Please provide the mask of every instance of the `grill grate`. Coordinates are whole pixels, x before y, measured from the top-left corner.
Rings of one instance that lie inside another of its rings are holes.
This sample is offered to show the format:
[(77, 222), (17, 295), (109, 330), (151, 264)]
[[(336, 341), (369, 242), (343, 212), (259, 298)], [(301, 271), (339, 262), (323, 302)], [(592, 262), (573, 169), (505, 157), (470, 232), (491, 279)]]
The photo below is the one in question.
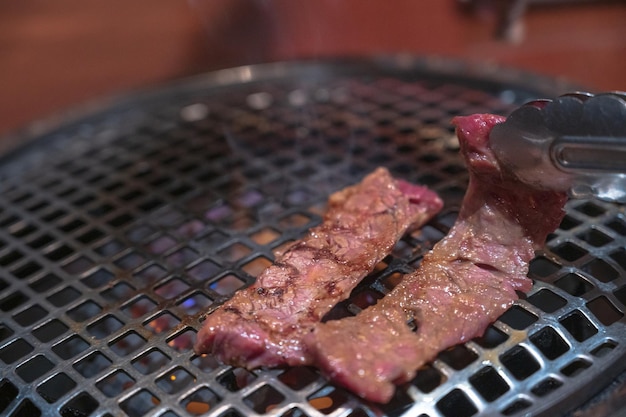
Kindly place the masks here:
[(562, 413), (586, 400), (623, 370), (625, 361), (626, 263), (626, 220), (623, 206), (596, 201), (568, 202), (566, 218), (530, 266), (535, 286), (480, 338), (443, 352), (385, 406), (366, 404), (306, 368), (252, 371), (220, 365), (211, 356), (194, 356), (191, 347), (202, 313), (216, 307), (271, 263), (273, 250), (289, 243), (319, 221), (328, 194), (354, 182), (380, 164), (396, 175), (429, 185), (442, 195), (446, 203), (444, 212), (422, 230), (405, 237), (348, 300), (331, 311), (332, 318), (358, 313), (393, 288), (401, 274), (413, 270), (427, 250), (446, 233), (454, 220), (467, 179), (449, 121), (452, 115), (485, 112), (506, 113), (519, 103), (536, 96), (554, 96), (564, 91), (547, 81), (512, 72), (464, 67), (450, 61), (386, 61), (279, 64), (228, 70), (123, 101), (38, 135), (37, 140), (4, 158), (0, 165), (0, 367), (0, 414), (11, 416), (241, 416), (340, 416), (417, 415), (433, 417)]

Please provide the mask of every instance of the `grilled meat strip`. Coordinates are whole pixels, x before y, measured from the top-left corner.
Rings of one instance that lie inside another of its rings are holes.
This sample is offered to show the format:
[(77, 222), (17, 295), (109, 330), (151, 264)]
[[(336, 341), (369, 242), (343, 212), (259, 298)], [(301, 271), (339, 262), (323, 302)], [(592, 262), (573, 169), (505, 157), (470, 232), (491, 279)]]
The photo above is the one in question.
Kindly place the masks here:
[(315, 363), (330, 379), (369, 400), (384, 403), (392, 398), (396, 384), (411, 380), (420, 366), (431, 360), (442, 350), (481, 335), (489, 324), (494, 321), (518, 298), (516, 291), (528, 291), (533, 283), (527, 276), (529, 262), (534, 256), (534, 251), (544, 244), (547, 234), (557, 228), (564, 214), (565, 195), (559, 192), (537, 190), (520, 182), (504, 167), (499, 165), (489, 147), (489, 133), (492, 127), (503, 119), (493, 114), (454, 118), (462, 151), (470, 172), (470, 183), (456, 222), (447, 235), (424, 257), (418, 270), (406, 276), (401, 283), (375, 305), (363, 311), (359, 315), (317, 325), (305, 341), (315, 356)]
[(329, 197), (328, 210), (322, 223), (309, 231), (307, 235), (276, 256), (274, 264), (261, 273), (253, 285), (236, 293), (234, 297), (207, 317), (197, 337), (194, 350), (199, 353), (212, 353), (222, 361), (233, 365), (255, 368), (261, 366), (300, 365), (309, 363), (311, 358), (301, 339), (338, 302), (348, 297), (351, 291), (391, 250), (408, 228), (422, 226), (442, 208), (442, 202), (435, 193), (426, 188), (393, 178), (385, 168), (378, 168), (360, 183), (337, 192)]

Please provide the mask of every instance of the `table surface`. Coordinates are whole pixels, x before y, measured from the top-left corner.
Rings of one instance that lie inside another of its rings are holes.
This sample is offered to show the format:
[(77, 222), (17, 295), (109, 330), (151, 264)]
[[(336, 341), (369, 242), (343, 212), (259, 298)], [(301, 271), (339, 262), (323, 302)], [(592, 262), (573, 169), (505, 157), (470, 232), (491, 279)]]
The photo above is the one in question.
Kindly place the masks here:
[(101, 98), (147, 88), (172, 80), (216, 69), (246, 64), (302, 58), (400, 53), (446, 56), (522, 69), (575, 82), (593, 91), (626, 89), (626, 1), (594, 1), (546, 6), (536, 5), (529, 8), (515, 30), (516, 39), (505, 40), (494, 37), (498, 19), (497, 8), (507, 1), (397, 0), (390, 2), (371, 0), (318, 0), (314, 2), (283, 0), (146, 0), (93, 2), (32, 0), (27, 2), (0, 2), (0, 136), (17, 131), (31, 122)]

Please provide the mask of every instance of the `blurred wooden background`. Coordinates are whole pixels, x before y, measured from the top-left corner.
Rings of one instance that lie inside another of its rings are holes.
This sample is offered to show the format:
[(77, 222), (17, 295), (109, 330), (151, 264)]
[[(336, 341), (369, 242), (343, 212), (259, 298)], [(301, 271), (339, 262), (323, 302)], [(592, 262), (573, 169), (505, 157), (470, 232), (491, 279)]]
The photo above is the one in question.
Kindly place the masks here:
[(530, 7), (516, 31), (520, 35), (515, 43), (494, 38), (497, 22), (496, 8), (506, 4), (505, 0), (484, 0), (463, 4), (454, 0), (324, 0), (308, 1), (286, 0), (112, 0), (102, 1), (56, 0), (0, 1), (0, 135), (17, 129), (32, 121), (97, 98), (145, 88), (175, 79), (214, 69), (245, 64), (305, 57), (342, 56), (401, 52), (450, 56), (511, 66), (573, 81), (595, 90), (626, 90), (626, 1), (601, 1)]

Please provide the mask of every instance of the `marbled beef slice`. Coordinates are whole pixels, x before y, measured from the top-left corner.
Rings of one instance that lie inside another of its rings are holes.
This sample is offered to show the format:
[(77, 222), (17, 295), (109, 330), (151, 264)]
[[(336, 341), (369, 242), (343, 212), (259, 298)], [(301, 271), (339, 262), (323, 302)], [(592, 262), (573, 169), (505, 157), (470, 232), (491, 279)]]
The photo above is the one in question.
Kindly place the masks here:
[(318, 324), (305, 339), (315, 363), (330, 379), (368, 400), (385, 403), (392, 398), (396, 384), (410, 381), (420, 366), (433, 359), (442, 350), (481, 335), (489, 324), (494, 321), (518, 298), (516, 291), (528, 291), (532, 284), (527, 275), (529, 262), (534, 256), (534, 251), (544, 245), (547, 234), (557, 228), (564, 214), (563, 208), (567, 196), (559, 192), (540, 191), (520, 182), (497, 161), (489, 147), (489, 132), (495, 124), (504, 120), (491, 114), (454, 118), (462, 152), (470, 172), (470, 182), (457, 220), (447, 235), (424, 257), (418, 270), (404, 278), (402, 282), (375, 305), (355, 316)]

